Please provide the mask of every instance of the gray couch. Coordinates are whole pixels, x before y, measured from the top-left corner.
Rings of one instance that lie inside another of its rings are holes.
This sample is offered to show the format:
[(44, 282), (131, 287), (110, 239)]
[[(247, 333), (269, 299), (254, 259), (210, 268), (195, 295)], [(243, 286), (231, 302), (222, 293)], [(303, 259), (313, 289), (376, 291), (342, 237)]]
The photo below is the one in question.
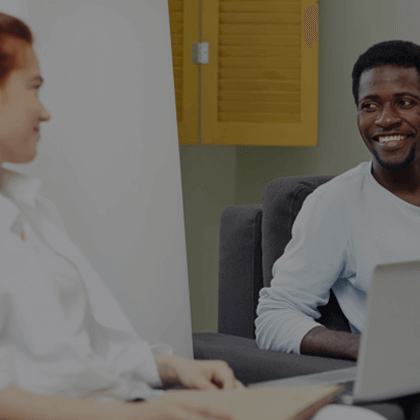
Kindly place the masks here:
[[(259, 349), (255, 343), (254, 322), (256, 316), (255, 312), (258, 301), (259, 291), (263, 286), (268, 286), (272, 278), (271, 272), (273, 264), (282, 254), (291, 237), (291, 227), (305, 199), (315, 188), (331, 179), (331, 176), (302, 176), (281, 178), (274, 181), (264, 191), (262, 205), (246, 205), (229, 207), (222, 213), (220, 230), (219, 276), (218, 333), (193, 333), (194, 358), (199, 359), (219, 359), (226, 360), (232, 368), (239, 380), (246, 384), (315, 373), (354, 366), (354, 361), (329, 357), (289, 354)], [(345, 331), (350, 331), (348, 323), (342, 312), (332, 291), (328, 304), (319, 309), (322, 315), (319, 321), (330, 329)], [(412, 405), (411, 401), (403, 404), (393, 402), (382, 404), (370, 404), (372, 408), (390, 419), (410, 418), (408, 412), (403, 415), (401, 405), (406, 409)]]
[[(305, 199), (315, 188), (333, 177), (327, 176), (322, 177), (288, 177), (275, 180), (264, 191), (262, 205), (245, 205), (226, 208), (221, 217), (220, 234), (219, 263), (218, 334), (194, 334), (194, 358), (228, 358), (232, 350), (235, 355), (231, 361), (238, 377), (245, 383), (256, 382), (347, 367), (354, 365), (353, 361), (328, 358), (283, 354), (279, 357), (279, 352), (263, 351), (258, 349), (255, 343), (254, 321), (256, 316), (255, 312), (258, 301), (259, 291), (264, 285), (269, 286), (271, 279), (271, 268), (276, 259), (280, 256), (291, 237), (291, 227)], [(322, 314), (320, 321), (329, 328), (349, 331), (349, 326), (337, 303), (332, 291), (330, 302), (320, 310)], [(239, 361), (235, 347), (240, 348), (244, 358), (243, 363)], [(255, 362), (244, 362), (251, 354), (256, 358)], [(264, 355), (264, 366), (257, 362)], [(249, 366), (255, 366), (256, 371), (251, 370)]]

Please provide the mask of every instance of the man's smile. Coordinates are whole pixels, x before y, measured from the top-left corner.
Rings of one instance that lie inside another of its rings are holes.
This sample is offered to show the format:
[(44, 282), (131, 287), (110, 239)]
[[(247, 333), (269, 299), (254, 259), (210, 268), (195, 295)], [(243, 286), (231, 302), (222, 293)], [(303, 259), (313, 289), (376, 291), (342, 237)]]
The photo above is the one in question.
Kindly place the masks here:
[(378, 135), (371, 138), (377, 143), (377, 144), (381, 149), (386, 150), (394, 150), (398, 149), (408, 143), (410, 143), (413, 136), (413, 134), (405, 133), (393, 133), (391, 134), (386, 134)]
[(411, 135), (407, 134), (383, 134), (385, 135), (380, 135), (373, 137), (374, 140), (379, 142), (380, 143), (387, 143), (393, 141), (399, 141), (404, 140), (409, 136)]

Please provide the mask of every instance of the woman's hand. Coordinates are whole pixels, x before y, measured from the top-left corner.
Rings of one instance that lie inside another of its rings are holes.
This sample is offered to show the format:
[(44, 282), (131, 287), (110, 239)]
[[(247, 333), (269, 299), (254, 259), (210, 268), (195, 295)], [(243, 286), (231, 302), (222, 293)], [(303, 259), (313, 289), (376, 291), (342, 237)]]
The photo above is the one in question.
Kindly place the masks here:
[(236, 417), (219, 408), (212, 407), (196, 398), (196, 395), (187, 395), (174, 391), (167, 391), (164, 395), (149, 402), (145, 402), (137, 404), (131, 404), (129, 416), (123, 418), (130, 420), (217, 420), (237, 420)]
[(218, 360), (192, 360), (178, 356), (155, 356), (156, 362), (161, 380), (164, 385), (171, 385), (175, 386), (180, 385), (186, 388), (205, 390), (227, 389), (244, 388), (244, 385), (236, 379), (232, 370), (226, 362)]

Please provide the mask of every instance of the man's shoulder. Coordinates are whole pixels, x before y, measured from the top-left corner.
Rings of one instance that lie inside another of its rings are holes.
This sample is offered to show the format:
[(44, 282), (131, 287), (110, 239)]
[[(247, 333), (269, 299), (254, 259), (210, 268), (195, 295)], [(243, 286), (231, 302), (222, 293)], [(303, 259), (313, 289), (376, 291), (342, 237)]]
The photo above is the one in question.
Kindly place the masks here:
[(367, 177), (370, 172), (371, 162), (362, 162), (361, 164), (341, 174), (336, 176), (330, 180), (316, 188), (312, 194), (312, 199), (342, 201), (349, 197), (354, 197), (355, 193), (359, 193), (362, 189)]

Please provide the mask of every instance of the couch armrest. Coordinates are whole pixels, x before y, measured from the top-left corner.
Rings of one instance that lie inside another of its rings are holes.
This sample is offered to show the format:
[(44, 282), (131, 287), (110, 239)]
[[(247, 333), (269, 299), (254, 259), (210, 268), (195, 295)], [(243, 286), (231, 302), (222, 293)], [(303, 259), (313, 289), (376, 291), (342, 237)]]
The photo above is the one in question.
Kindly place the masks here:
[(193, 333), (193, 339), (194, 359), (214, 359), (225, 360), (233, 370), (236, 376), (242, 383), (247, 384), (267, 381), (277, 379), (286, 378), (344, 368), (355, 366), (356, 362), (348, 360), (317, 356), (292, 354), (269, 350), (260, 350), (253, 339), (216, 333)]
[(218, 323), (218, 332), (251, 338), (255, 338), (254, 326), (255, 310), (258, 302), (259, 292), (263, 285), (262, 276), (261, 231), (262, 210), (261, 205), (240, 205), (226, 208), (221, 216), (219, 258)]

